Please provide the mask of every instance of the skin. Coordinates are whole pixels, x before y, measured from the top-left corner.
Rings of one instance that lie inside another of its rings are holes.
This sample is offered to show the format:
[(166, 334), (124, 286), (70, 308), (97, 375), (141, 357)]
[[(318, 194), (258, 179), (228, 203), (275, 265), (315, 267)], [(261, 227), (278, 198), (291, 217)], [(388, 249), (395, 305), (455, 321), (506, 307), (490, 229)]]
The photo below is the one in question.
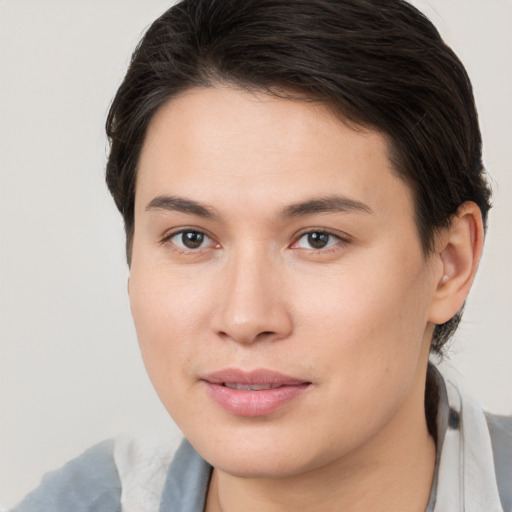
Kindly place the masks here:
[[(131, 307), (146, 368), (163, 404), (198, 452), (214, 466), (206, 508), (207, 512), (251, 511), (424, 510), (430, 493), (436, 450), (427, 430), (423, 407), (426, 369), (434, 323), (446, 322), (461, 306), (469, 290), (481, 251), (482, 231), (478, 208), (470, 202), (462, 206), (450, 229), (440, 233), (435, 254), (424, 256), (415, 226), (411, 191), (391, 168), (385, 136), (373, 130), (350, 127), (332, 115), (326, 106), (280, 99), (223, 86), (190, 90), (161, 107), (150, 123), (139, 164), (135, 205), (135, 230), (129, 289)], [(267, 368), (310, 382), (309, 389), (271, 414), (258, 417), (240, 417), (221, 408), (207, 393), (201, 376), (227, 367), (248, 370)], [(298, 208), (297, 204), (335, 196), (345, 199), (324, 212), (320, 207)], [(185, 247), (181, 231), (205, 234), (198, 248)], [(307, 234), (324, 232), (326, 247), (313, 249)]]

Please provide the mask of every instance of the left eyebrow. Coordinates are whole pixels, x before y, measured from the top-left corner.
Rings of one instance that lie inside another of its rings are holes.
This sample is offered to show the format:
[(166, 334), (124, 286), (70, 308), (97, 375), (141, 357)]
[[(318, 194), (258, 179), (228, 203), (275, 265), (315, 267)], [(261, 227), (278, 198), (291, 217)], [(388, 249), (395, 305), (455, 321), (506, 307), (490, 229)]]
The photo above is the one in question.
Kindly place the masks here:
[(321, 198), (314, 198), (310, 200), (292, 204), (284, 208), (281, 213), (280, 217), (294, 217), (308, 215), (318, 213), (342, 213), (357, 212), (369, 214), (374, 214), (373, 210), (367, 205), (359, 201), (343, 196), (329, 196)]

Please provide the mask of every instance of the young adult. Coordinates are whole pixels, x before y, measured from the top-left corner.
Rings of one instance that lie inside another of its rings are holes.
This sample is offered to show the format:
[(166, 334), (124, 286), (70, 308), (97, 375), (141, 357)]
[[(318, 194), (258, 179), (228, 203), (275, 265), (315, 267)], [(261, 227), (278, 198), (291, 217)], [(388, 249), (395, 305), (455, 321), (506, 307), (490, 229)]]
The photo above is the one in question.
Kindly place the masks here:
[(166, 446), (144, 456), (144, 465), (129, 458), (135, 446), (99, 445), (51, 476), (15, 510), (170, 510), (193, 511), (379, 511), (511, 510), (511, 421), (486, 414), (428, 361), (430, 352), (438, 354), (455, 330), (480, 260), (490, 197), (482, 162), (480, 135), (470, 81), (461, 63), (425, 17), (402, 0), (249, 0), (239, 1), (183, 0), (155, 21), (140, 43), (106, 120), (111, 147), (106, 181), (125, 222), (130, 301), (144, 361), (158, 395), (187, 438), (171, 458)]

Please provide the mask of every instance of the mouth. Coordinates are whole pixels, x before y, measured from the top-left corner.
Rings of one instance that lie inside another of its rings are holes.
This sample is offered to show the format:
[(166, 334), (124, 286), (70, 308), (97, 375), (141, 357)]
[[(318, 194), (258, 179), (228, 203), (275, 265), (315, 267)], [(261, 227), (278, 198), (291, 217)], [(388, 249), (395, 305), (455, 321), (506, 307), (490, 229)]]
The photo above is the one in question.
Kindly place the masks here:
[(217, 405), (233, 415), (251, 417), (269, 415), (277, 411), (304, 393), (312, 384), (311, 382), (285, 375), (281, 373), (269, 370), (256, 370), (248, 372), (237, 369), (226, 369), (206, 375), (201, 380), (204, 384), (209, 395)]
[(271, 384), (265, 385), (251, 384), (235, 383), (228, 382), (220, 384), (230, 389), (249, 391), (259, 391), (269, 389), (275, 389), (283, 386), (280, 385), (275, 385)]

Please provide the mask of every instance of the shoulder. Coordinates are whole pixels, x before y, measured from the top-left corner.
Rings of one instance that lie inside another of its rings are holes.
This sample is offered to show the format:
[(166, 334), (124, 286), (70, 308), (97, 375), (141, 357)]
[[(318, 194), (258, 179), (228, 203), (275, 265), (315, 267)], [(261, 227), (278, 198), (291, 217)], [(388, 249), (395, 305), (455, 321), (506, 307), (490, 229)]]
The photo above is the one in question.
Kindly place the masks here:
[(11, 512), (62, 512), (66, 511), (83, 512), (95, 511), (100, 512), (115, 512), (120, 511), (120, 482), (113, 458), (114, 442), (110, 440), (98, 444), (89, 449), (80, 456), (69, 462), (60, 469), (46, 475), (43, 479), (40, 486), (26, 497), (20, 504), (11, 510)]
[(500, 415), (487, 412), (485, 414), (490, 433), (497, 441), (506, 445), (512, 445), (512, 415)]
[(456, 508), (453, 503), (461, 504), (466, 503), (476, 507), (475, 510), (489, 510), (512, 512), (512, 418), (508, 416), (500, 416), (484, 412), (480, 404), (460, 384), (457, 373), (449, 366), (440, 373), (438, 368), (435, 372), (439, 390), (438, 414), (439, 480), (437, 502), (442, 502), (441, 510), (451, 510)]
[(152, 512), (159, 509), (163, 489), (172, 463), (175, 458), (176, 452), (183, 440), (182, 435), (171, 435), (167, 433), (161, 434), (152, 433), (128, 438), (118, 438), (114, 444), (113, 455), (116, 468), (121, 484), (121, 503), (123, 511)]
[(485, 414), (490, 435), (497, 483), (501, 499), (505, 510), (512, 510), (512, 416), (505, 416), (488, 413)]
[(178, 445), (181, 439), (173, 439), (168, 436), (146, 435), (132, 438), (120, 438), (104, 441), (92, 447), (57, 470), (46, 475), (39, 486), (14, 508), (9, 512), (121, 512), (121, 510), (135, 510), (139, 512), (158, 510), (166, 475)]

